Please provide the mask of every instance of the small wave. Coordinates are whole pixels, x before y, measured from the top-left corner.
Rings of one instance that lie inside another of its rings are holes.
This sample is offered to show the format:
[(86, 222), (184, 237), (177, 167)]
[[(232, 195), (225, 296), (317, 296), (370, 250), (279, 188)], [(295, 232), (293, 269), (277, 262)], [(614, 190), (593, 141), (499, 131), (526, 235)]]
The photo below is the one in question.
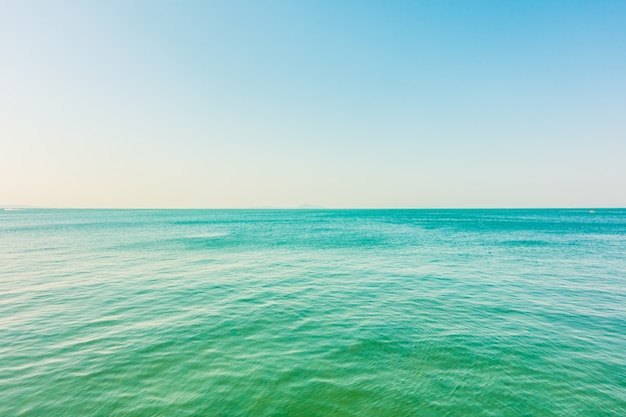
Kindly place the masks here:
[(546, 246), (550, 244), (546, 241), (542, 240), (508, 240), (502, 242), (502, 245), (511, 246)]

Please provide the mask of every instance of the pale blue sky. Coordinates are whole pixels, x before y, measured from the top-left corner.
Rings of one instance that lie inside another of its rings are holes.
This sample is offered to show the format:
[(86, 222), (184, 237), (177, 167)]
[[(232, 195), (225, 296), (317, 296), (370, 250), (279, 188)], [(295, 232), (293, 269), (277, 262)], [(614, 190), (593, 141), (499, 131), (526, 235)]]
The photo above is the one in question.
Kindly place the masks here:
[(63, 207), (237, 207), (319, 205), (333, 207), (626, 207), (626, 1), (229, 1), (215, 2), (169, 1), (10, 1), (0, 2), (0, 203)]

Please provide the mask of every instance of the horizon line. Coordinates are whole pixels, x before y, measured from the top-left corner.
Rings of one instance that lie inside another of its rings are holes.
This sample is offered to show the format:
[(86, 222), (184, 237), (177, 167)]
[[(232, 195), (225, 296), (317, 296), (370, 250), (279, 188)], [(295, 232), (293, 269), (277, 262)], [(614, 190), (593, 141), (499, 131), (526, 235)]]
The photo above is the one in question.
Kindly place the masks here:
[(308, 210), (312, 211), (319, 210), (321, 211), (326, 210), (582, 210), (611, 209), (624, 210), (626, 207), (610, 206), (580, 206), (558, 207), (515, 207), (495, 206), (449, 207), (326, 207), (322, 206), (310, 207), (275, 207), (271, 206), (239, 207), (56, 207), (36, 206), (14, 205), (0, 205), (0, 209), (5, 210), (112, 210)]

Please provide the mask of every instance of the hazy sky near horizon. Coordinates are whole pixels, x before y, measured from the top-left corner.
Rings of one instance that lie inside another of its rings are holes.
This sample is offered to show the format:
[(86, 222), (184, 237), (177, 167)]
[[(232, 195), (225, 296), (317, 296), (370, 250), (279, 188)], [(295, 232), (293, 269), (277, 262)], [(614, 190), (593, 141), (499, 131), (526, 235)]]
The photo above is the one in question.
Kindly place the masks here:
[(0, 2), (0, 203), (58, 207), (240, 207), (318, 205), (334, 207), (626, 207), (626, 1), (179, 1), (9, 1)]

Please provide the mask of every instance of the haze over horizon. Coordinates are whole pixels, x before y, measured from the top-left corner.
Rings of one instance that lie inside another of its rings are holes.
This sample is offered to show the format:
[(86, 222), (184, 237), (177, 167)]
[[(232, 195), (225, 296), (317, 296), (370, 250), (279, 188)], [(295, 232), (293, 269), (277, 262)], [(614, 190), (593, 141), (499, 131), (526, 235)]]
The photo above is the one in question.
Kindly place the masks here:
[(202, 208), (293, 207), (310, 204), (328, 207), (521, 207), (626, 207), (626, 47), (626, 1), (580, 1), (302, 2), (75, 2), (13, 1), (0, 4), (0, 204), (54, 207)]

